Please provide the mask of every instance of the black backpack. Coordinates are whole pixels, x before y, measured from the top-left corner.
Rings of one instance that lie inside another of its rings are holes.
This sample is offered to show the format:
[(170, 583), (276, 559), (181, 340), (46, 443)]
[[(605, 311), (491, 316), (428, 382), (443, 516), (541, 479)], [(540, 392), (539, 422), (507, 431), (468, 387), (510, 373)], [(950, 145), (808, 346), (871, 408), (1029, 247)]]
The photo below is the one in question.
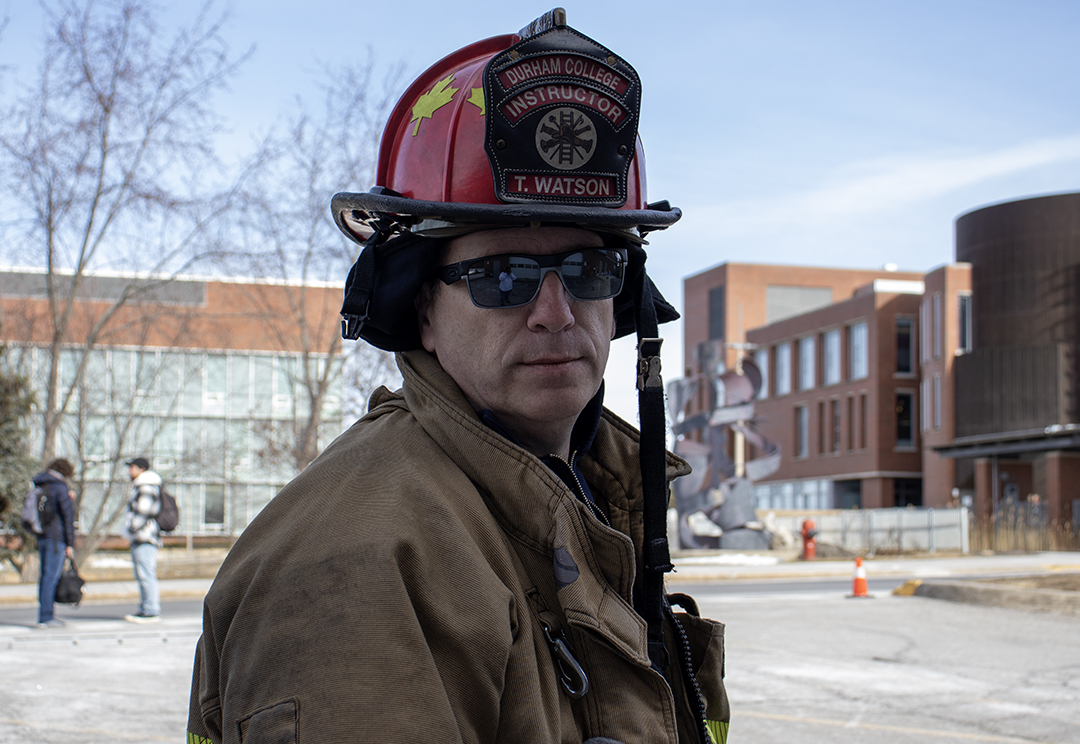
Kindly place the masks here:
[(179, 515), (177, 502), (173, 496), (164, 490), (164, 486), (160, 486), (160, 507), (155, 519), (161, 532), (170, 532), (176, 529), (179, 524)]
[(43, 535), (45, 531), (57, 516), (55, 504), (48, 497), (47, 491), (44, 487), (34, 484), (27, 493), (21, 515), (23, 526), (27, 531), (39, 536)]

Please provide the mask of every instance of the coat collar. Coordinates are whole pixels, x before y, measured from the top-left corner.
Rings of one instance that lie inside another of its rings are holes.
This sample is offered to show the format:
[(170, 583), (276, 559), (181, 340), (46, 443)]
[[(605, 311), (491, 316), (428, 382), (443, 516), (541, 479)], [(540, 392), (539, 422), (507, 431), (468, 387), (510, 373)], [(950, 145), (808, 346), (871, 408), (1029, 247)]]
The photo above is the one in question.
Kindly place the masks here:
[[(632, 607), (633, 586), (640, 567), (642, 503), (637, 431), (596, 402), (599, 419), (590, 436), (591, 448), (580, 459), (581, 469), (613, 525), (609, 528), (596, 519), (560, 478), (538, 458), (490, 428), (470, 406), (461, 391), (432, 355), (423, 350), (399, 353), (397, 359), (405, 384), (401, 393), (414, 418), (474, 485), (508, 539), (549, 557), (560, 603), (569, 621), (589, 626), (644, 665), (649, 665), (645, 640), (645, 623)], [(690, 472), (686, 462), (668, 453), (668, 478)], [(385, 395), (373, 397), (373, 405), (386, 400)]]

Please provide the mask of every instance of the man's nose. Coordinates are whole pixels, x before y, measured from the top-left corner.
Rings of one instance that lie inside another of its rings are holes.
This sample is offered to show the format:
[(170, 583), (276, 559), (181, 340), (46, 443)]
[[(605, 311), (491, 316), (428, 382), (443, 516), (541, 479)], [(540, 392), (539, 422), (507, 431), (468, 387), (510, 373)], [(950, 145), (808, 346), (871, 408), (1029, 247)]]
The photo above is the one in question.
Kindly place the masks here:
[(535, 299), (529, 306), (528, 327), (532, 330), (545, 330), (549, 332), (557, 332), (570, 327), (576, 322), (570, 306), (571, 299), (556, 271), (548, 271), (544, 277), (539, 290)]

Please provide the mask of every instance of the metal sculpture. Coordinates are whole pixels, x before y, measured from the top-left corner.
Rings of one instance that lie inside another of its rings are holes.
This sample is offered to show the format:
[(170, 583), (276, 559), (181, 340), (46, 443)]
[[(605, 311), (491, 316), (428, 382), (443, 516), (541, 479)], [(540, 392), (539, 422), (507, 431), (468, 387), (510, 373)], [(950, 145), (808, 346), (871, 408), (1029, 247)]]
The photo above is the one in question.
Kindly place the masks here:
[[(749, 356), (742, 358), (735, 369), (727, 370), (722, 360), (723, 343), (708, 343), (698, 347), (698, 374), (670, 382), (667, 389), (674, 441), (674, 452), (688, 461), (693, 468), (692, 475), (675, 480), (674, 489), (678, 521), (679, 546), (684, 548), (765, 549), (770, 548), (770, 536), (755, 514), (752, 483), (777, 471), (780, 461), (780, 445), (755, 429), (754, 422), (754, 404), (763, 384), (761, 371)], [(703, 391), (708, 401), (704, 409), (693, 415), (686, 414), (690, 402)], [(760, 456), (748, 461), (744, 459), (745, 443), (751, 443)], [(731, 344), (741, 350), (746, 346)]]

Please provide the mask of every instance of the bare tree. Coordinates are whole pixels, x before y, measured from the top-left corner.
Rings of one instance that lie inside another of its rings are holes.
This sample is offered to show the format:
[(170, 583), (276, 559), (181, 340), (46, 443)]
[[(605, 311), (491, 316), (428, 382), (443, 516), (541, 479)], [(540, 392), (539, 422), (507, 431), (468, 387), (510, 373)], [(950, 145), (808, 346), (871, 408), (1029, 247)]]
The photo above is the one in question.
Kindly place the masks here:
[[(220, 34), (225, 15), (211, 17), (212, 3), (207, 3), (192, 24), (168, 38), (156, 24), (157, 8), (148, 0), (58, 0), (44, 4), (50, 30), (37, 80), (0, 117), (0, 162), (5, 200), (16, 213), (8, 245), (46, 268), (50, 368), (41, 407), (44, 430), (41, 459), (51, 459), (63, 418), (77, 412), (74, 403), (86, 375), (91, 353), (118, 324), (146, 325), (136, 312), (139, 299), (217, 252), (211, 228), (234, 207), (237, 187), (211, 183), (229, 179), (218, 171), (212, 140), (221, 123), (209, 106), (214, 92), (223, 88), (245, 57), (233, 58)], [(89, 270), (112, 267), (142, 272), (80, 318), (75, 316), (86, 297)], [(64, 350), (76, 361), (61, 381), (59, 364)]]
[(0, 561), (9, 563), (23, 576), (29, 575), (27, 558), (35, 542), (33, 536), (26, 531), (21, 522), (21, 508), (33, 474), (35, 463), (29, 452), (27, 419), (33, 407), (33, 397), (29, 381), (17, 373), (6, 364), (7, 347), (0, 342)]
[(288, 283), (288, 307), (282, 312), (262, 299), (257, 286), (248, 291), (253, 305), (258, 308), (267, 330), (284, 349), (288, 338), (303, 351), (296, 382), (308, 400), (298, 413), (291, 431), (276, 429), (267, 439), (263, 455), (276, 458), (287, 452), (295, 469), (300, 471), (318, 455), (322, 412), (328, 391), (341, 380), (345, 369), (351, 370), (350, 381), (366, 383), (368, 390), (392, 375), (392, 356), (366, 345), (342, 341), (339, 322), (340, 295), (334, 295), (335, 306), (319, 306), (309, 285), (327, 281), (342, 288), (357, 247), (343, 237), (330, 218), (329, 199), (336, 191), (367, 188), (373, 181), (381, 132), (403, 69), (400, 63), (386, 73), (380, 86), (375, 80), (377, 66), (370, 50), (365, 60), (355, 65), (323, 69), (322, 106), (315, 114), (302, 102), (282, 132), (268, 136), (262, 156), (265, 167), (247, 184), (244, 214), (233, 242), (242, 247), (229, 255), (228, 270)]

